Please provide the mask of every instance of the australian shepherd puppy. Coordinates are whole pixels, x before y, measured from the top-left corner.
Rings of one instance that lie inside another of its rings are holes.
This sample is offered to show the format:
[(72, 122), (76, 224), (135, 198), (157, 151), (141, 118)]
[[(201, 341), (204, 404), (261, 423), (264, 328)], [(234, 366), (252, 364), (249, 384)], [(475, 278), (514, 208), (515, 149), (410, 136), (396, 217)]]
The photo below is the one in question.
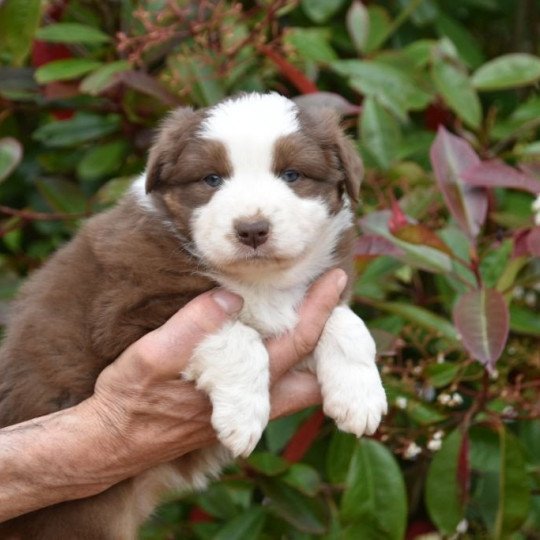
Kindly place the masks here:
[[(187, 108), (176, 110), (165, 120), (151, 150), (147, 170), (116, 207), (89, 220), (75, 238), (35, 273), (22, 289), (16, 302), (0, 355), (0, 427), (70, 407), (91, 395), (97, 375), (136, 339), (158, 327), (195, 296), (219, 284), (244, 297), (244, 306), (239, 319), (206, 338), (196, 350), (184, 376), (206, 392), (213, 404), (212, 424), (221, 444), (198, 451), (119, 484), (92, 498), (58, 504), (0, 525), (0, 537), (32, 539), (133, 539), (139, 526), (158, 502), (156, 494), (165, 489), (199, 488), (233, 456), (248, 455), (256, 445), (269, 419), (269, 358), (262, 340), (295, 327), (298, 307), (311, 283), (322, 273), (336, 265), (352, 273), (353, 204), (358, 198), (362, 167), (357, 151), (342, 132), (332, 111), (303, 109), (276, 93), (241, 95), (199, 112)], [(386, 409), (386, 398), (375, 362), (375, 344), (361, 319), (346, 306), (349, 290), (329, 319), (311, 359), (306, 362), (320, 382), (325, 412), (342, 430), (358, 435), (374, 433)]]

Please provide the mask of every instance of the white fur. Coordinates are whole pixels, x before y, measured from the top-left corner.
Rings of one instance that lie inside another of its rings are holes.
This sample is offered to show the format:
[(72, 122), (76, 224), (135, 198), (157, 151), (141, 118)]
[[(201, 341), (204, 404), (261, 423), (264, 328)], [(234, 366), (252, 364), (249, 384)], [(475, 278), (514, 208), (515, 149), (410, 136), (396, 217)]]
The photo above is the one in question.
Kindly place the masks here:
[(151, 213), (156, 213), (157, 211), (153, 201), (152, 195), (146, 192), (146, 174), (142, 173), (130, 186), (129, 193), (133, 195), (137, 204), (145, 210)]
[(226, 146), (230, 158), (234, 166), (235, 173), (245, 173), (249, 175), (253, 173), (254, 169), (270, 170), (273, 145), (278, 138), (298, 131), (300, 126), (297, 117), (297, 106), (291, 101), (277, 93), (259, 94), (254, 93), (224, 101), (212, 109), (202, 125), (200, 133), (203, 138), (219, 140)]
[(212, 423), (220, 441), (234, 456), (249, 455), (259, 440), (268, 421), (270, 409), (269, 394), (269, 368), (267, 351), (258, 332), (240, 322), (236, 322), (225, 326), (220, 332), (206, 338), (196, 349), (188, 367), (183, 374), (188, 380), (195, 380), (199, 388), (208, 394), (213, 404)]
[(358, 438), (365, 433), (374, 434), (383, 416), (387, 411), (387, 403), (385, 394), (375, 362), (375, 344), (363, 321), (348, 307), (340, 306), (335, 308), (327, 323), (314, 352), (315, 366), (322, 393), (324, 411), (326, 415), (334, 419), (341, 430), (355, 434)]

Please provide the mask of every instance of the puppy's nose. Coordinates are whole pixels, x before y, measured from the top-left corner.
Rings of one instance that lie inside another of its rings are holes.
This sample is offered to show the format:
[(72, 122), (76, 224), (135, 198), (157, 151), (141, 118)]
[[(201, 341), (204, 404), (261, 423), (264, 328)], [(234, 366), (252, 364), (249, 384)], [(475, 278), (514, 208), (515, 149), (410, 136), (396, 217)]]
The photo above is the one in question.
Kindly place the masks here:
[(265, 243), (268, 239), (270, 227), (270, 223), (266, 220), (259, 220), (255, 221), (238, 221), (235, 225), (236, 234), (239, 240), (244, 244), (252, 247), (255, 249), (259, 246)]

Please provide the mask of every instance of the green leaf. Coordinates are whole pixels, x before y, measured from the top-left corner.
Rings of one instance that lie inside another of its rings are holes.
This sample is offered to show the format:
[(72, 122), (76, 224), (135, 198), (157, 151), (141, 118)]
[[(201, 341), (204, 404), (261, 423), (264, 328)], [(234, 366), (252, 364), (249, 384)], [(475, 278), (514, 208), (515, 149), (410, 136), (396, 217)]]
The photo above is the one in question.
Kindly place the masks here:
[(35, 77), (38, 83), (43, 84), (55, 81), (76, 79), (89, 72), (94, 70), (102, 65), (101, 62), (84, 58), (70, 58), (66, 59), (52, 61), (36, 70)]
[(540, 318), (537, 311), (533, 311), (524, 307), (512, 304), (510, 307), (510, 326), (511, 330), (518, 333), (535, 337), (540, 337)]
[(282, 477), (283, 482), (308, 496), (313, 497), (319, 492), (321, 485), (321, 480), (317, 471), (310, 466), (302, 463), (294, 463)]
[(484, 255), (480, 263), (480, 270), (483, 280), (484, 285), (487, 287), (495, 287), (506, 267), (512, 252), (512, 243), (510, 240), (506, 240), (500, 245), (491, 250)]
[(459, 523), (464, 517), (464, 506), (461, 500), (460, 488), (458, 482), (458, 474), (459, 456), (463, 438), (459, 430), (455, 430), (445, 438), (441, 448), (434, 456), (427, 473), (425, 493), (426, 505), (431, 518), (441, 532), (450, 535), (454, 534)]
[(519, 87), (529, 85), (534, 83), (540, 79), (540, 58), (529, 54), (521, 53), (514, 53), (501, 56), (481, 66), (474, 74), (472, 78), (472, 84), (479, 90), (483, 91), (498, 90)]
[(41, 40), (49, 42), (66, 43), (99, 44), (107, 42), (111, 40), (110, 36), (104, 33), (100, 30), (91, 26), (78, 23), (67, 22), (63, 23), (58, 23), (47, 25), (37, 30), (36, 37)]
[(401, 134), (397, 122), (373, 97), (369, 96), (364, 101), (361, 115), (360, 124), (361, 143), (373, 156), (381, 169), (386, 170), (390, 167), (396, 158), (397, 152), (399, 147)]
[(326, 29), (322, 28), (290, 28), (286, 35), (286, 41), (293, 46), (304, 60), (309, 60), (320, 63), (328, 63), (333, 61), (337, 58), (336, 54), (329, 43), (331, 36), (330, 32)]
[(249, 466), (261, 473), (262, 473), (268, 476), (275, 476), (283, 473), (289, 468), (289, 463), (284, 459), (269, 452), (255, 452), (246, 460)]
[(436, 29), (440, 36), (445, 36), (451, 40), (455, 46), (461, 59), (471, 68), (475, 68), (484, 62), (484, 55), (479, 44), (474, 36), (470, 33), (466, 27), (456, 20), (445, 14), (440, 12), (435, 21)]
[(54, 211), (69, 213), (80, 213), (86, 210), (87, 201), (85, 196), (77, 184), (56, 178), (49, 178), (36, 181), (36, 186), (41, 194)]
[(369, 524), (370, 535), (357, 538), (384, 538), (388, 540), (401, 540), (405, 532), (407, 509), (407, 500), (403, 478), (399, 467), (395, 459), (389, 450), (379, 442), (363, 438), (358, 444), (352, 458), (345, 482), (345, 489), (341, 502), (341, 514), (343, 522), (358, 525)]
[(437, 89), (449, 107), (466, 123), (473, 128), (478, 129), (480, 126), (482, 118), (482, 111), (480, 101), (466, 73), (461, 69), (449, 61), (442, 59), (438, 59), (433, 63), (432, 72), (433, 80)]
[(499, 503), (494, 531), (495, 540), (501, 540), (509, 538), (510, 534), (518, 530), (527, 517), (530, 503), (530, 488), (525, 459), (518, 439), (503, 426), (499, 427), (499, 436), (501, 455), (499, 482)]
[(372, 60), (341, 60), (332, 63), (331, 67), (340, 74), (348, 77), (350, 86), (365, 95), (374, 97), (383, 105), (394, 113), (403, 121), (407, 120), (407, 110), (420, 110), (426, 107), (432, 98), (431, 94), (422, 90), (408, 73), (386, 63)]
[(540, 467), (540, 419), (533, 419), (531, 420), (525, 420), (519, 423), (518, 430), (518, 436), (523, 446), (528, 464)]
[(77, 113), (74, 117), (68, 120), (51, 122), (40, 127), (33, 134), (33, 138), (47, 146), (54, 147), (67, 147), (76, 146), (81, 143), (91, 141), (114, 132), (118, 130), (120, 126), (120, 116), (114, 114), (110, 114), (103, 116), (85, 113)]
[(265, 479), (260, 481), (260, 486), (268, 499), (266, 508), (286, 521), (302, 532), (314, 534), (321, 534), (325, 531), (327, 518), (324, 508), (318, 499), (310, 498), (280, 481), (273, 479)]
[(102, 185), (95, 195), (95, 199), (97, 203), (108, 206), (117, 202), (126, 192), (133, 183), (133, 177), (118, 177), (120, 178), (115, 178)]
[(266, 515), (262, 508), (251, 508), (242, 514), (234, 518), (221, 527), (218, 533), (212, 537), (215, 540), (254, 540), (258, 538), (264, 526)]
[(31, 48), (33, 38), (41, 16), (41, 0), (4, 0), (0, 5), (0, 51), (3, 50), (7, 51), (11, 57), (12, 64), (18, 66), (22, 65)]
[(369, 12), (362, 2), (355, 0), (351, 5), (347, 13), (346, 20), (347, 29), (356, 50), (360, 53), (364, 51), (369, 35)]
[(442, 362), (443, 363), (431, 364), (425, 368), (424, 373), (430, 384), (436, 388), (440, 388), (448, 385), (453, 381), (460, 370), (460, 365), (456, 363)]
[(364, 49), (364, 53), (370, 53), (377, 50), (389, 35), (392, 25), (390, 17), (386, 9), (380, 6), (375, 5), (371, 5), (368, 7), (369, 21), (369, 34)]
[(239, 510), (235, 504), (228, 489), (221, 483), (217, 483), (209, 487), (197, 496), (197, 503), (205, 511), (211, 515), (223, 519), (231, 519), (235, 517), (239, 514)]
[(437, 333), (453, 341), (457, 341), (457, 334), (453, 325), (445, 319), (423, 308), (408, 304), (403, 304), (395, 302), (374, 302), (377, 308), (399, 315), (407, 320)]
[(312, 21), (316, 23), (322, 23), (326, 21), (336, 13), (342, 6), (345, 2), (345, 0), (302, 0), (301, 5), (303, 10)]
[(360, 220), (360, 224), (363, 231), (368, 233), (375, 234), (383, 237), (402, 249), (405, 253), (404, 261), (408, 264), (412, 266), (436, 273), (440, 272), (446, 273), (452, 270), (452, 262), (450, 258), (446, 253), (428, 246), (412, 244), (394, 236), (388, 229), (388, 223), (391, 216), (388, 211), (380, 211), (369, 214)]
[(122, 140), (118, 140), (90, 148), (79, 163), (77, 167), (77, 173), (80, 178), (84, 180), (91, 180), (105, 177), (117, 171), (120, 167), (128, 149), (127, 142)]
[(447, 416), (439, 412), (436, 407), (413, 399), (409, 399), (407, 405), (407, 413), (412, 420), (421, 425), (429, 425), (441, 422), (445, 420)]
[(351, 459), (356, 447), (357, 438), (353, 435), (339, 431), (335, 431), (331, 439), (326, 459), (326, 472), (330, 481), (334, 484), (340, 484), (344, 482), (349, 468)]
[(23, 154), (23, 147), (17, 139), (10, 137), (0, 138), (0, 182), (6, 179), (15, 169), (21, 161)]
[(97, 95), (108, 87), (114, 80), (114, 76), (118, 73), (125, 71), (129, 71), (131, 68), (130, 63), (126, 61), (117, 61), (101, 66), (83, 79), (80, 86), (80, 90), (91, 95)]

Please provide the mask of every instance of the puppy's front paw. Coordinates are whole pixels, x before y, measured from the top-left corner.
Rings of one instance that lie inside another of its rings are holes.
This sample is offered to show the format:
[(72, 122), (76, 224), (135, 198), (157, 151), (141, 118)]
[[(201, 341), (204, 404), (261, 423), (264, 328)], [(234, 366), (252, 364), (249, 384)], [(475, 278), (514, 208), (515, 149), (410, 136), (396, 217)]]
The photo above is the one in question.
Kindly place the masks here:
[(329, 380), (321, 381), (321, 386), (323, 398), (323, 406), (325, 414), (333, 419), (340, 430), (351, 433), (359, 437), (365, 434), (371, 435), (375, 432), (381, 421), (382, 417), (387, 411), (387, 400), (376, 366), (369, 366), (350, 365), (340, 373), (336, 373)]
[(365, 433), (370, 434), (374, 433), (387, 409), (386, 397), (376, 365), (376, 351), (375, 344), (363, 321), (348, 308), (339, 305), (333, 312), (327, 323), (314, 354), (318, 378), (321, 385), (324, 411), (330, 417), (334, 419), (341, 430), (352, 433), (359, 437)]
[(257, 394), (244, 395), (232, 403), (214, 403), (214, 410), (212, 416), (212, 424), (221, 443), (236, 457), (241, 456), (245, 457), (249, 456), (260, 439), (263, 431), (268, 423), (270, 410), (269, 397), (267, 392), (263, 392), (263, 395)]
[(235, 322), (214, 335), (207, 337), (197, 348), (190, 364), (184, 373), (185, 377), (197, 381), (197, 387), (205, 391), (209, 396), (213, 404), (212, 424), (221, 443), (235, 456), (247, 456), (252, 452), (268, 422), (270, 412), (268, 354), (260, 336), (255, 330), (239, 322)]

